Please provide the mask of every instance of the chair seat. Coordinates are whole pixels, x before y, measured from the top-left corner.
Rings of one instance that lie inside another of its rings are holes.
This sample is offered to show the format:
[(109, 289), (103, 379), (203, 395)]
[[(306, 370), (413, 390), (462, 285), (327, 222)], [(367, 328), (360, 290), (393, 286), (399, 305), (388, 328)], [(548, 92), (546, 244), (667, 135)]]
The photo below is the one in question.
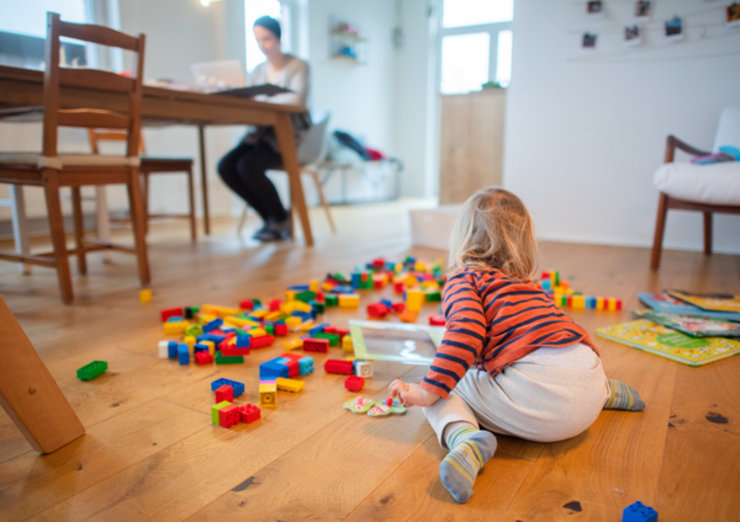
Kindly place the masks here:
[(667, 163), (658, 168), (654, 176), (654, 184), (662, 192), (673, 198), (694, 202), (715, 205), (740, 205), (740, 162), (725, 162), (707, 165), (696, 165), (689, 163)]
[(0, 153), (0, 164), (9, 165), (20, 166), (28, 168), (50, 168), (59, 169), (64, 167), (77, 166), (117, 166), (134, 167), (139, 165), (140, 161), (138, 157), (131, 157), (108, 155), (81, 154), (77, 155), (68, 154), (64, 154), (52, 157), (48, 157), (35, 153)]

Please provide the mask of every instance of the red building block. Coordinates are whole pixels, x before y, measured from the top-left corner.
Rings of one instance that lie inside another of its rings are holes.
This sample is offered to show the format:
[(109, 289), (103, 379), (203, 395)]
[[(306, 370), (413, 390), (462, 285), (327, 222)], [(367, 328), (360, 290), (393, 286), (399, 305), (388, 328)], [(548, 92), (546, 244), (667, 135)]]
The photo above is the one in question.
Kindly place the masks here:
[(249, 355), (250, 351), (250, 347), (244, 348), (234, 346), (236, 345), (226, 344), (223, 342), (219, 344), (219, 350), (222, 356), (228, 357), (233, 356), (242, 356)]
[(373, 303), (367, 306), (367, 313), (369, 317), (380, 319), (385, 317), (390, 311), (384, 304), (380, 303)]
[(270, 301), (269, 306), (269, 310), (272, 311), (279, 311), (282, 304), (282, 300), (278, 299), (274, 299)]
[(405, 283), (401, 280), (394, 282), (394, 289), (396, 293), (403, 293), (405, 289)]
[(392, 306), (393, 311), (398, 312), (404, 312), (405, 310), (405, 303), (403, 302), (397, 302), (399, 303), (394, 303)]
[(335, 333), (340, 336), (340, 343), (344, 337), (350, 334), (350, 332), (348, 329), (344, 329), (336, 328), (334, 332), (331, 333)]
[(429, 324), (433, 326), (445, 326), (446, 322), (443, 314), (432, 314), (429, 318)]
[(357, 392), (361, 391), (364, 386), (365, 381), (363, 377), (353, 375), (346, 378), (344, 382), (344, 385), (347, 390)]
[(267, 334), (262, 336), (252, 337), (250, 341), (250, 348), (260, 348), (270, 346), (274, 343), (274, 336)]
[(303, 341), (303, 351), (308, 352), (328, 353), (329, 349), (329, 340), (327, 339), (305, 338)]
[(194, 356), (196, 364), (201, 365), (205, 365), (213, 363), (213, 358), (209, 352), (205, 351), (199, 351), (201, 352), (196, 352)]
[(219, 425), (225, 428), (228, 428), (239, 423), (240, 415), (238, 410), (238, 406), (231, 404), (224, 407), (219, 410)]
[(180, 317), (184, 316), (184, 311), (182, 307), (174, 308), (162, 310), (160, 312), (162, 322), (166, 322), (168, 318), (173, 317)]
[(233, 401), (233, 387), (229, 385), (222, 385), (215, 390), (215, 402), (219, 403), (224, 401), (231, 402)]
[(354, 365), (352, 361), (339, 360), (331, 359), (327, 359), (324, 365), (324, 368), (327, 373), (331, 373), (352, 375), (354, 372)]
[(250, 404), (246, 404), (246, 405), (238, 407), (241, 422), (246, 423), (250, 423), (257, 420), (261, 418), (261, 410), (257, 406)]
[(284, 323), (276, 323), (274, 326), (274, 335), (277, 336), (287, 336), (288, 334), (288, 328), (286, 324)]
[(245, 310), (250, 311), (254, 309), (254, 303), (251, 299), (249, 300), (244, 300), (240, 302), (239, 307), (241, 309)]

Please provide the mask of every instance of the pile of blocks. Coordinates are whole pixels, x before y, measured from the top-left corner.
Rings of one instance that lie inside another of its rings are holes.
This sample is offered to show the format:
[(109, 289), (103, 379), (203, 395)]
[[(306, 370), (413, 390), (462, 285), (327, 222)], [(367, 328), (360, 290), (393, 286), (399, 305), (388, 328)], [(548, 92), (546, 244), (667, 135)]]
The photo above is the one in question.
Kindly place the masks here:
[(215, 394), (215, 403), (211, 408), (212, 424), (228, 428), (240, 423), (250, 423), (261, 418), (261, 412), (259, 408), (251, 404), (237, 405), (233, 403), (234, 398), (244, 394), (244, 384), (240, 382), (222, 378), (213, 381), (211, 384), (211, 389)]
[(556, 305), (564, 308), (581, 309), (590, 309), (614, 311), (618, 311), (622, 309), (622, 300), (614, 297), (591, 296), (582, 294), (571, 289), (569, 282), (561, 279), (558, 271), (543, 271), (538, 285), (552, 297)]

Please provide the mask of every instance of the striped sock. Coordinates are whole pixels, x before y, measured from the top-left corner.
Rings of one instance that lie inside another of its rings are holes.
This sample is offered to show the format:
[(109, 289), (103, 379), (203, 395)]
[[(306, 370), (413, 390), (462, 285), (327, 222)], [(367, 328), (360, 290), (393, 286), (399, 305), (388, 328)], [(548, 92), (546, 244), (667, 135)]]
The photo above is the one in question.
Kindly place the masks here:
[(473, 493), (473, 486), (480, 470), (493, 455), (497, 444), (494, 435), (488, 431), (478, 430), (472, 427), (460, 427), (451, 432), (447, 439), (447, 445), (451, 450), (440, 464), (440, 476), (442, 483), (458, 503), (465, 503)]
[(608, 382), (609, 386), (610, 394), (603, 408), (608, 409), (639, 411), (645, 410), (645, 404), (636, 390), (631, 386), (620, 381), (610, 379)]

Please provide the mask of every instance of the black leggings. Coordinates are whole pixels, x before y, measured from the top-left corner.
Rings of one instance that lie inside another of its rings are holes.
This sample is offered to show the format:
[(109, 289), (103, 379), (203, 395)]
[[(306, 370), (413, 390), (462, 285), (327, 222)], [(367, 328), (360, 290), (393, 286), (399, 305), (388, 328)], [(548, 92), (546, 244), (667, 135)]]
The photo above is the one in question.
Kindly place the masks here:
[(272, 182), (265, 174), (266, 170), (280, 168), (282, 164), (282, 159), (279, 153), (275, 152), (269, 145), (263, 142), (252, 144), (241, 143), (225, 155), (218, 163), (218, 173), (227, 186), (253, 207), (265, 222), (271, 220), (277, 222), (284, 221), (287, 217), (287, 213)]

